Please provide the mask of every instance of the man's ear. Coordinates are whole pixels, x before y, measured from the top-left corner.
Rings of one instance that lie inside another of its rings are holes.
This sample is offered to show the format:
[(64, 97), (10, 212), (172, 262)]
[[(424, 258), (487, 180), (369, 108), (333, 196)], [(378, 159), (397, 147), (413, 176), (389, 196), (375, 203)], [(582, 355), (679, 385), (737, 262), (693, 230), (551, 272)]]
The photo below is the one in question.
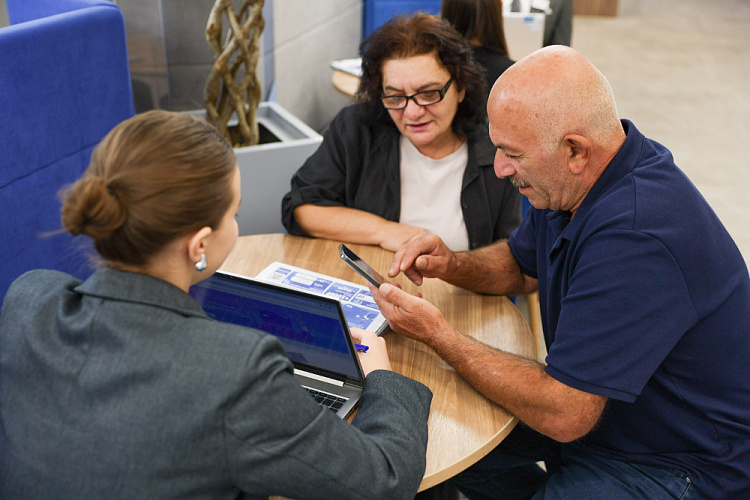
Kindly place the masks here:
[(200, 261), (202, 255), (206, 253), (207, 239), (213, 232), (210, 227), (206, 226), (187, 236), (187, 246), (188, 258), (192, 263), (196, 263)]
[(568, 134), (563, 138), (563, 142), (565, 149), (566, 160), (570, 172), (574, 175), (580, 175), (584, 170), (586, 166), (590, 161), (593, 150), (593, 145), (591, 140), (584, 136), (576, 134)]

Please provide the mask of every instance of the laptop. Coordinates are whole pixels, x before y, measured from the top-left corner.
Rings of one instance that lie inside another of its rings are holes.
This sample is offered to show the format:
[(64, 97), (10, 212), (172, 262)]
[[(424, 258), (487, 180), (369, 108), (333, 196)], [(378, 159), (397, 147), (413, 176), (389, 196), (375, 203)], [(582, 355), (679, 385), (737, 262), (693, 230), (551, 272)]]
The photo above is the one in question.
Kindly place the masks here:
[(342, 418), (346, 418), (357, 405), (363, 388), (364, 377), (340, 302), (333, 298), (308, 293), (230, 273), (217, 271), (214, 275), (192, 286), (188, 292), (202, 307), (208, 316), (216, 320), (254, 328), (276, 336), (282, 343), (294, 368), (294, 376), (319, 404), (328, 408)]

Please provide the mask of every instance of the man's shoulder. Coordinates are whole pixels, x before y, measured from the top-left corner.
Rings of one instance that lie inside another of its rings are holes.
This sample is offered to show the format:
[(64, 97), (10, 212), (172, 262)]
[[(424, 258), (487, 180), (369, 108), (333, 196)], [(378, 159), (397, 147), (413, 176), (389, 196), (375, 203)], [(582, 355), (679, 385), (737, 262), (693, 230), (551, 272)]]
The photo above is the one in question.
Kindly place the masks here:
[(609, 224), (622, 223), (635, 229), (655, 224), (667, 224), (682, 212), (679, 208), (686, 204), (698, 204), (707, 205), (695, 187), (675, 163), (671, 152), (661, 144), (642, 135), (631, 122), (625, 122), (628, 137), (625, 143), (597, 182), (590, 194), (592, 198), (590, 203), (584, 202), (584, 206), (589, 205), (588, 216), (601, 224), (605, 219)]
[[(705, 267), (714, 263), (714, 254), (721, 253), (722, 259), (735, 261), (738, 269), (745, 267), (735, 242), (705, 198), (682, 170), (677, 166), (668, 150), (657, 142), (644, 138), (638, 159), (626, 175), (614, 182), (592, 205), (583, 218), (581, 231), (587, 242), (594, 233), (606, 238), (614, 235), (622, 241), (630, 241), (637, 248), (641, 237), (652, 240), (663, 248), (679, 266), (687, 268), (702, 260)], [(631, 234), (633, 238), (622, 240), (623, 234)]]

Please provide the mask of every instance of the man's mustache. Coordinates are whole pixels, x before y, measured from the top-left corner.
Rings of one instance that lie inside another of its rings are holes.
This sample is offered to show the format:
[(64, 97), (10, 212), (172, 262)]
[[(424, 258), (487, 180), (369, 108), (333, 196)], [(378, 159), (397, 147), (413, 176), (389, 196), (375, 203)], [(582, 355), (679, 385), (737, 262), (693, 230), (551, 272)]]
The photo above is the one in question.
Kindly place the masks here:
[(515, 177), (511, 177), (510, 180), (513, 186), (517, 188), (528, 187), (530, 187), (530, 184), (526, 182), (520, 180)]

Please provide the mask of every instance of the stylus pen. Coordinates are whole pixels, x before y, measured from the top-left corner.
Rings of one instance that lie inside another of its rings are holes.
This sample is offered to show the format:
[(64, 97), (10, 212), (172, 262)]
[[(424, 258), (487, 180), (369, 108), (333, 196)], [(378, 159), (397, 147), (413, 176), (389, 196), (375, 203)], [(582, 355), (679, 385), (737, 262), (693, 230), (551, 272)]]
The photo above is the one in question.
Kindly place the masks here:
[(359, 352), (364, 353), (368, 351), (369, 347), (369, 346), (355, 343), (355, 348), (357, 352)]

